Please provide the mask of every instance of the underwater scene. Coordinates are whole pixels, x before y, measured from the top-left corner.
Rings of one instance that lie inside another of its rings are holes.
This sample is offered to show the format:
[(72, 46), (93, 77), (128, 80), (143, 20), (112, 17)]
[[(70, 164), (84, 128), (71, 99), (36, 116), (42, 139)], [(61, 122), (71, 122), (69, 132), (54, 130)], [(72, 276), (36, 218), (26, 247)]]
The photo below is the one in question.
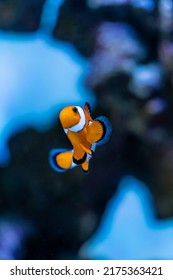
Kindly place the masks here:
[(0, 0), (0, 260), (7, 260), (101, 260), (164, 260), (173, 259), (173, 0), (22, 0)]

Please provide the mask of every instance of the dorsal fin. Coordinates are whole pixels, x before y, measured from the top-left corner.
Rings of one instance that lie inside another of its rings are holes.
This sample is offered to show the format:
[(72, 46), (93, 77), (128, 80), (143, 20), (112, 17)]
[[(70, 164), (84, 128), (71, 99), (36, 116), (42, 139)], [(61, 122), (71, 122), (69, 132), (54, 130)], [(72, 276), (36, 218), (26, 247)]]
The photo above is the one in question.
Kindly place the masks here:
[(85, 102), (84, 106), (84, 110), (88, 112), (90, 116), (91, 114), (91, 108), (88, 102)]

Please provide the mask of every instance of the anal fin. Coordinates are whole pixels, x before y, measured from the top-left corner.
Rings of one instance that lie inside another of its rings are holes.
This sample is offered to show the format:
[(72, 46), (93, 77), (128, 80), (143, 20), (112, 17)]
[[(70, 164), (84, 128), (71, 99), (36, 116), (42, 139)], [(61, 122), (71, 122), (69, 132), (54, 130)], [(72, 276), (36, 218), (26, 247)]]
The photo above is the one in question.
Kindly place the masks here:
[(73, 160), (74, 163), (76, 164), (80, 164), (84, 163), (87, 157), (87, 153), (85, 151), (82, 147), (76, 146), (78, 147), (74, 147)]

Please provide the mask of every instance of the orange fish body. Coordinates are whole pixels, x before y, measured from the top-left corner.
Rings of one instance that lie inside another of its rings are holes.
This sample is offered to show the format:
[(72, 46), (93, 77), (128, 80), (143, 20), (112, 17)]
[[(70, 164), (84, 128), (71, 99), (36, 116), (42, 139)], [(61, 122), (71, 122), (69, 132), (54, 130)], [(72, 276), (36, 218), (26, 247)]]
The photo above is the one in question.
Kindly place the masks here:
[(91, 110), (89, 104), (85, 102), (84, 108), (77, 106), (70, 106), (66, 107), (61, 111), (59, 116), (61, 124), (74, 149), (70, 150), (58, 150), (58, 149), (51, 151), (50, 156), (50, 162), (53, 169), (60, 172), (70, 169), (77, 165), (81, 166), (84, 172), (87, 172), (89, 167), (89, 161), (94, 153), (95, 148), (96, 144), (101, 144), (107, 141), (111, 133), (112, 128), (107, 118), (102, 116), (94, 120), (91, 117)]

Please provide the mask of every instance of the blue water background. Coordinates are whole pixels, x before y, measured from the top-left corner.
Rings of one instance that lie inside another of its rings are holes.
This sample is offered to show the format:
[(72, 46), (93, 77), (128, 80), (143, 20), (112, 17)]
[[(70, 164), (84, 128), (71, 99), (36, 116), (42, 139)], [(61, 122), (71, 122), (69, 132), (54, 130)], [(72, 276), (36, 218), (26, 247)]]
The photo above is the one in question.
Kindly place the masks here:
[[(68, 104), (73, 104), (82, 105), (87, 99), (94, 107), (94, 98), (91, 92), (87, 91), (83, 84), (84, 79), (87, 72), (89, 62), (80, 55), (71, 44), (52, 40), (49, 35), (52, 29), (56, 19), (56, 14), (62, 2), (63, 1), (47, 1), (44, 9), (41, 27), (37, 33), (31, 34), (21, 34), (5, 32), (0, 32), (0, 165), (6, 165), (10, 160), (10, 155), (8, 147), (8, 142), (9, 138), (24, 129), (31, 127), (40, 131), (49, 129), (53, 123), (57, 120), (59, 110), (64, 106)], [(110, 201), (102, 218), (101, 224), (93, 237), (81, 248), (80, 253), (93, 259), (149, 259), (153, 258), (160, 259), (173, 259), (173, 219), (160, 221), (156, 219), (155, 213), (151, 196), (144, 184), (131, 177), (126, 177), (120, 184), (118, 192)], [(152, 8), (152, 1), (147, 1), (150, 8)], [(145, 1), (133, 1), (139, 5)]]
[[(51, 39), (50, 36), (51, 29), (53, 28), (56, 17), (56, 12), (59, 8), (62, 1), (50, 0), (46, 2), (40, 29), (37, 33), (29, 34), (24, 34), (0, 32), (0, 116), (0, 165), (6, 164), (10, 157), (7, 143), (10, 137), (16, 133), (28, 127), (32, 127), (40, 130), (44, 130), (49, 128), (54, 120), (58, 119), (58, 113), (61, 108), (68, 104), (75, 104), (82, 105), (86, 99), (93, 105), (94, 98), (90, 92), (83, 86), (83, 80), (86, 74), (88, 66), (88, 62), (78, 53), (72, 45)], [(46, 31), (43, 27), (46, 26)]]

